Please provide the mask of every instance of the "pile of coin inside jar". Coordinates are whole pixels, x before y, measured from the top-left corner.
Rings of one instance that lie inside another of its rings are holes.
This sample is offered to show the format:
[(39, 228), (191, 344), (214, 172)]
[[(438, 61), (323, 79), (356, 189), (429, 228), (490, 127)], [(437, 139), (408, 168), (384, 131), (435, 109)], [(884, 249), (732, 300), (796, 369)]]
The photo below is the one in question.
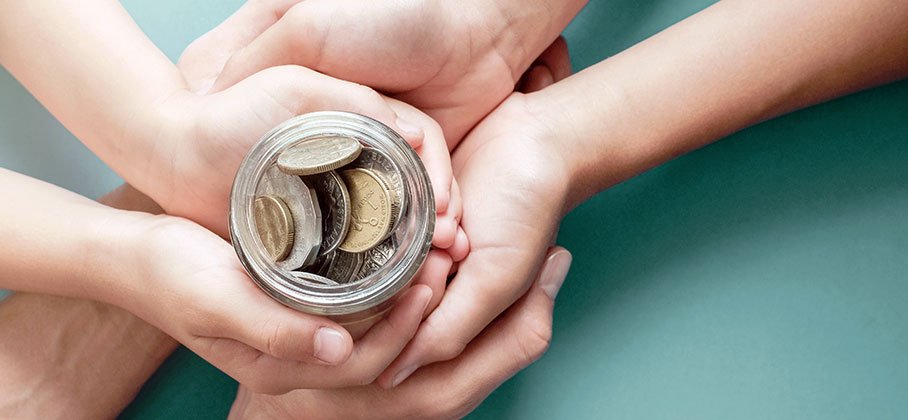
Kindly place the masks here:
[(388, 155), (374, 148), (364, 148), (358, 140), (348, 137), (333, 136), (313, 139), (293, 145), (278, 156), (277, 165), (271, 168), (259, 184), (259, 191), (254, 203), (254, 218), (258, 234), (269, 255), (277, 264), (303, 279), (334, 285), (363, 279), (387, 262), (396, 249), (396, 244), (390, 235), (400, 219), (407, 200), (401, 184), (402, 175)]
[(305, 312), (333, 316), (342, 321), (358, 321), (381, 312), (407, 287), (424, 260), (430, 246), (435, 221), (434, 200), (426, 171), (414, 150), (392, 129), (371, 118), (344, 112), (317, 112), (296, 117), (273, 129), (252, 148), (238, 171), (230, 201), (230, 235), (242, 263), (255, 282), (272, 297), (286, 305)]

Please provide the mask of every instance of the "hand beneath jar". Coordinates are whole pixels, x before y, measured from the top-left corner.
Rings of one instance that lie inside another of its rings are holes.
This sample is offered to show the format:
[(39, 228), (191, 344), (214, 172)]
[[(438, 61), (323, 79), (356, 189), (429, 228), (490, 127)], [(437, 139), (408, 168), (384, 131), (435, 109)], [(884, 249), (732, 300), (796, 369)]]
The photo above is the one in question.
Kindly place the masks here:
[(540, 357), (548, 347), (552, 332), (552, 311), (555, 297), (564, 279), (570, 264), (570, 252), (557, 247), (550, 250), (544, 266), (530, 290), (477, 338), (456, 359), (436, 364), (421, 370), (405, 383), (391, 390), (385, 390), (376, 385), (330, 390), (298, 390), (278, 397), (257, 394), (241, 386), (229, 416), (230, 420), (306, 418), (322, 419), (410, 418), (431, 419), (459, 418), (467, 414), (501, 383)]
[(415, 333), (433, 292), (425, 285), (415, 285), (404, 295), (386, 319), (375, 325), (356, 345), (343, 327), (325, 318), (301, 313), (286, 307), (268, 297), (249, 279), (229, 243), (197, 224), (178, 217), (112, 209), (60, 188), (0, 169), (0, 194), (19, 198), (0, 208), (0, 229), (8, 240), (0, 250), (0, 287), (23, 291), (92, 299), (120, 306), (160, 329), (246, 385), (261, 392), (280, 393), (299, 388), (350, 386), (369, 383), (393, 361)]
[[(386, 387), (396, 386), (422, 366), (457, 357), (483, 329), (524, 294), (539, 271), (545, 253), (555, 240), (559, 224), (566, 210), (569, 186), (567, 161), (563, 159), (549, 126), (541, 123), (524, 94), (514, 93), (476, 127), (453, 154), (454, 172), (460, 186), (464, 208), (461, 225), (470, 241), (470, 254), (461, 262), (456, 276), (449, 284), (442, 302), (424, 322), (416, 336), (397, 360), (379, 377), (379, 383)], [(527, 92), (536, 91), (571, 74), (566, 49), (554, 48), (546, 51), (546, 65), (533, 66), (528, 73), (523, 87)]]
[(290, 64), (302, 65), (332, 76), (364, 84), (386, 92), (424, 111), (440, 122), (451, 150), (469, 130), (512, 92), (519, 77), (544, 49), (551, 44), (586, 1), (543, 0), (472, 0), (457, 2), (438, 0), (409, 0), (396, 2), (311, 0), (269, 0), (247, 3), (219, 27), (199, 39), (204, 42), (215, 42), (224, 47), (215, 54), (197, 54), (196, 58), (215, 64), (192, 76), (198, 81), (191, 86), (196, 91), (218, 91), (268, 67)]

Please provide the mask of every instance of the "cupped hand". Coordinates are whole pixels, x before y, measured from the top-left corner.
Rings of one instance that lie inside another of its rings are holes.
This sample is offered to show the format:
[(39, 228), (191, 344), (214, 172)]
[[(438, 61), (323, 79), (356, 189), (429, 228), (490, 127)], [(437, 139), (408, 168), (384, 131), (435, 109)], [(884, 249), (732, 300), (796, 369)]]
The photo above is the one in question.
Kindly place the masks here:
[(378, 380), (383, 386), (394, 386), (400, 383), (418, 368), (436, 362), (455, 358), (490, 323), (526, 292), (539, 269), (546, 251), (555, 239), (560, 221), (563, 215), (569, 187), (565, 168), (547, 127), (538, 124), (522, 94), (515, 93), (479, 125), (456, 150), (453, 159), (455, 174), (460, 186), (464, 206), (461, 226), (470, 241), (470, 253), (460, 264), (457, 274), (450, 283), (440, 304), (423, 323), (414, 339), (400, 356)]
[[(400, 132), (418, 152), (429, 170), (441, 219), (446, 217), (452, 179), (449, 155), (439, 128), (431, 119), (394, 100), (387, 98), (364, 86), (335, 79), (299, 66), (282, 66), (263, 70), (216, 94), (200, 95), (185, 92), (171, 96), (165, 103), (158, 105), (165, 120), (160, 133), (153, 133), (169, 141), (151, 158), (162, 173), (149, 174), (147, 179), (129, 180), (160, 204), (168, 213), (193, 219), (223, 236), (226, 232), (228, 196), (236, 173), (248, 150), (270, 129), (288, 119), (307, 112), (329, 110), (349, 111), (371, 116)], [(439, 226), (453, 231), (438, 231), (439, 246), (450, 245), (456, 232), (443, 222)], [(399, 117), (398, 111), (408, 114), (407, 121)]]
[(393, 418), (446, 419), (462, 417), (472, 410), (501, 383), (540, 357), (549, 346), (552, 332), (552, 312), (554, 300), (570, 265), (570, 253), (557, 247), (550, 250), (543, 269), (530, 290), (501, 317), (492, 324), (455, 359), (422, 369), (401, 386), (387, 390), (376, 385), (330, 390), (299, 390), (280, 396), (261, 395), (241, 386), (229, 416), (230, 420), (303, 418), (322, 419), (352, 419)]
[(454, 147), (467, 132), (510, 93), (521, 75), (546, 45), (535, 47), (509, 25), (508, 13), (495, 3), (408, 0), (395, 2), (312, 0), (270, 0), (247, 3), (219, 27), (200, 38), (200, 42), (216, 42), (223, 46), (217, 52), (197, 57), (213, 64), (198, 72), (194, 88), (200, 91), (219, 91), (265, 68), (287, 64), (302, 65), (341, 79), (353, 81), (387, 92), (427, 113), (441, 124), (450, 148)]
[(130, 287), (119, 287), (118, 297), (111, 300), (159, 328), (246, 386), (259, 392), (278, 394), (301, 388), (331, 388), (371, 383), (394, 359), (413, 336), (432, 295), (431, 288), (421, 285), (414, 286), (403, 295), (390, 313), (355, 344), (345, 328), (323, 317), (305, 314), (283, 306), (262, 293), (245, 273), (230, 245), (220, 237), (192, 222), (170, 216), (145, 216), (135, 229), (138, 246), (132, 266)]

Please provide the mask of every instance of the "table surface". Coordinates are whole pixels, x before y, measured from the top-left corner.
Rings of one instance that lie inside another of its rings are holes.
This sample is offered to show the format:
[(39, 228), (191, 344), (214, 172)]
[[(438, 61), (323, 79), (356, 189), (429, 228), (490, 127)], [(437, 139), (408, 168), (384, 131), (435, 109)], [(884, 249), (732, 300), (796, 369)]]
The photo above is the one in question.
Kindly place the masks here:
[[(593, 418), (802, 419), (898, 418), (908, 411), (908, 169), (908, 81), (847, 97), (761, 124), (649, 172), (597, 196), (566, 217), (558, 240), (575, 254), (574, 265), (556, 306), (554, 342), (546, 356), (499, 388), (470, 417), (477, 419)], [(116, 186), (120, 180), (84, 148), (7, 74), (0, 70), (0, 166), (41, 178), (93, 198)], [(645, 2), (616, 0), (592, 2), (566, 31), (577, 70), (608, 57), (708, 5), (709, 1), (652, 0)], [(127, 419), (197, 419), (225, 417), (237, 384), (183, 348), (167, 361), (122, 416)], [(174, 60), (190, 41), (231, 14), (241, 1), (128, 1), (123, 2), (146, 32)]]

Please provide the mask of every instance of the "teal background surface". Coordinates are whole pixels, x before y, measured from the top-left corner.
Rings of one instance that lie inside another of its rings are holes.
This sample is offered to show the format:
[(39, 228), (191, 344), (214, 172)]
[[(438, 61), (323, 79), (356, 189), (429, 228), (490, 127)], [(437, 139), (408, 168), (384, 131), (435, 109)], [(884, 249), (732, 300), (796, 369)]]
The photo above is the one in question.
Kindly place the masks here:
[[(547, 355), (506, 383), (470, 416), (475, 419), (613, 418), (618, 419), (887, 419), (904, 418), (908, 409), (908, 81), (857, 94), (766, 122), (662, 166), (603, 193), (568, 215), (558, 241), (574, 253), (574, 265), (556, 305), (554, 341)], [(0, 72), (0, 164), (96, 198), (120, 180), (74, 139), (6, 73)], [(606, 58), (712, 3), (708, 1), (655, 1), (605, 0), (591, 3), (566, 31), (576, 70)], [(237, 384), (182, 348), (165, 363), (122, 417), (126, 419), (224, 419)], [(129, 1), (123, 2), (150, 37), (174, 60), (190, 41), (228, 16), (241, 1)]]

